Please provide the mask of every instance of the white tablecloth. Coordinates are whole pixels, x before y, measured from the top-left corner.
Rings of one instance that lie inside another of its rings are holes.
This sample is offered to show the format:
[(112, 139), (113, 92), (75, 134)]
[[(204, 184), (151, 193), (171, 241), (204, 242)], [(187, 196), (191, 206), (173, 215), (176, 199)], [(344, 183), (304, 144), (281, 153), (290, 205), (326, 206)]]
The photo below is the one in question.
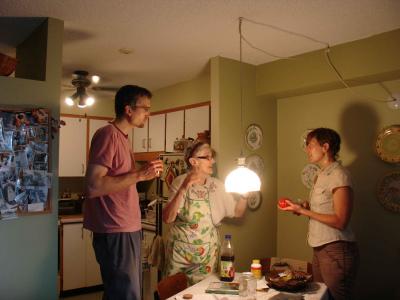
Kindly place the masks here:
[[(281, 292), (273, 289), (269, 289), (268, 292), (257, 292), (257, 300), (327, 300), (328, 298), (327, 288), (325, 284), (313, 282), (308, 289), (300, 293), (293, 293)], [(212, 274), (200, 282), (167, 299), (170, 300), (183, 300), (182, 295), (185, 294), (192, 294), (193, 296), (192, 300), (237, 300), (246, 299), (235, 295), (209, 294), (204, 292), (210, 282), (219, 281), (217, 274)], [(257, 289), (262, 288), (267, 286), (265, 280), (262, 279), (257, 281)], [(237, 273), (235, 277), (235, 282), (240, 277), (240, 273)]]

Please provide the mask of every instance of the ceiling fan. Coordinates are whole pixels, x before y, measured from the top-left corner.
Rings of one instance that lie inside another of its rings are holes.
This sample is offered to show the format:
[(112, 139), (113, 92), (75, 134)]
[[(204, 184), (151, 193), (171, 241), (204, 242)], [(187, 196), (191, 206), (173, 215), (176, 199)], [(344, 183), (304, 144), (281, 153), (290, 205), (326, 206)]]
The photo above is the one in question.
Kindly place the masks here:
[(82, 108), (93, 105), (95, 101), (95, 98), (87, 93), (87, 89), (90, 89), (96, 92), (101, 91), (110, 92), (114, 92), (118, 89), (114, 87), (105, 87), (95, 86), (100, 82), (100, 77), (97, 75), (92, 75), (89, 79), (89, 72), (84, 70), (77, 70), (73, 72), (71, 82), (72, 86), (68, 85), (62, 85), (66, 88), (75, 90), (74, 94), (65, 98), (65, 103), (70, 106), (72, 106), (76, 103), (79, 108)]

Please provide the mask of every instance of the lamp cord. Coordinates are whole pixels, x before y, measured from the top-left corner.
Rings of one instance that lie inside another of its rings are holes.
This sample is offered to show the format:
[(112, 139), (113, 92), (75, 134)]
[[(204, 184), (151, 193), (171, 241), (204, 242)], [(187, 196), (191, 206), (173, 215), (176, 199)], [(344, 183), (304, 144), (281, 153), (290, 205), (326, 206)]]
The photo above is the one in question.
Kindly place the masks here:
[(240, 67), (239, 71), (240, 77), (240, 117), (241, 135), (242, 137), (240, 156), (243, 157), (244, 137), (243, 132), (243, 88), (242, 61), (242, 42), (243, 38), (242, 31), (242, 23), (243, 17), (239, 17), (239, 37), (240, 35), (239, 43), (239, 47), (240, 51), (239, 56)]
[[(324, 45), (325, 49), (325, 57), (328, 65), (333, 71), (338, 78), (341, 83), (353, 94), (357, 96), (380, 102), (390, 102), (399, 100), (395, 98), (390, 90), (381, 82), (378, 83), (385, 91), (389, 96), (391, 100), (384, 100), (373, 97), (367, 96), (357, 93), (349, 86), (332, 61), (330, 54), (331, 49), (329, 43), (313, 38), (304, 34), (299, 33), (281, 28), (277, 26), (248, 19), (240, 16), (239, 21), (240, 42), (240, 51), (242, 46), (242, 39), (252, 48), (270, 56), (275, 58), (282, 59), (290, 59), (294, 60), (297, 58), (291, 57), (279, 56), (268, 52), (251, 44), (244, 36), (241, 29), (241, 24), (243, 20), (254, 24), (263, 26), (268, 27), (275, 30), (306, 39), (310, 41)], [(242, 56), (239, 60), (242, 61)], [(241, 51), (239, 55), (241, 56)]]

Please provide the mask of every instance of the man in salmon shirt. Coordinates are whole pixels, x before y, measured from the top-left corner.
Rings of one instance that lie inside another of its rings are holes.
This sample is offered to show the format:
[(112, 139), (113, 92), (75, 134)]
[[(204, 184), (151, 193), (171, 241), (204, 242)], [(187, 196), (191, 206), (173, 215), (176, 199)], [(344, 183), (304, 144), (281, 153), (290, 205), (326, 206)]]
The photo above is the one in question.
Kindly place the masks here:
[(128, 133), (135, 127), (143, 127), (149, 116), (151, 92), (139, 86), (127, 85), (119, 89), (115, 97), (115, 119), (107, 125), (97, 130), (94, 135), (91, 143), (87, 173), (87, 197), (84, 208), (84, 228), (93, 232), (93, 245), (97, 260), (100, 266), (104, 289), (103, 299), (134, 300), (141, 300), (141, 279), (142, 275), (141, 254), (141, 217), (136, 183), (152, 179), (162, 172), (163, 166), (160, 160), (151, 161), (141, 169), (136, 169), (131, 144), (128, 138)]

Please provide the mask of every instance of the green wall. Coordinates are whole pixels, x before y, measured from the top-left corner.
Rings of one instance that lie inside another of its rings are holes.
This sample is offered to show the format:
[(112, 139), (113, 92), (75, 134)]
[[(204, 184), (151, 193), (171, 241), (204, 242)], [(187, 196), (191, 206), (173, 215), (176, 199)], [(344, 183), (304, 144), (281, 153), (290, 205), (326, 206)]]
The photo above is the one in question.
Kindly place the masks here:
[[(400, 29), (392, 31), (368, 38), (356, 41), (331, 47), (330, 54), (332, 61), (349, 85), (362, 85), (370, 83), (392, 80), (400, 77), (400, 60), (395, 58), (398, 57), (400, 43)], [(329, 66), (325, 57), (324, 50), (320, 50), (297, 56), (289, 60), (280, 60), (258, 66), (256, 83), (257, 95), (268, 95), (280, 98), (342, 88), (343, 86)]]
[(267, 169), (263, 181), (263, 197), (261, 207), (256, 211), (248, 211), (242, 220), (226, 221), (221, 228), (221, 235), (228, 232), (233, 235), (237, 265), (238, 270), (242, 271), (249, 270), (252, 257), (253, 258), (275, 255), (276, 243), (276, 207), (272, 199), (276, 198), (276, 101), (266, 97), (259, 97), (255, 96), (256, 70), (255, 66), (244, 65), (243, 72), (244, 93), (243, 106), (243, 131), (240, 126), (240, 70), (238, 62), (220, 57), (211, 58), (210, 65), (206, 72), (195, 79), (158, 90), (153, 91), (152, 112), (211, 100), (211, 134), (212, 146), (217, 152), (217, 161), (218, 177), (224, 180), (229, 171), (236, 166), (235, 159), (239, 156), (242, 144), (237, 141), (243, 141), (242, 133), (249, 124), (256, 123), (261, 125), (268, 139), (261, 149), (253, 153), (244, 147), (244, 155), (257, 154), (263, 157)]
[[(376, 84), (356, 87), (353, 91), (361, 96), (356, 96), (343, 89), (279, 99), (278, 104), (278, 195), (307, 199), (309, 190), (301, 183), (300, 175), (303, 168), (307, 163), (306, 154), (300, 147), (301, 136), (308, 128), (329, 127), (338, 131), (342, 138), (342, 147), (340, 153), (340, 158), (345, 166), (350, 170), (354, 182), (355, 198), (354, 209), (351, 223), (358, 239), (361, 255), (361, 261), (358, 284), (358, 295), (360, 299), (393, 299), (397, 280), (397, 268), (392, 267), (399, 264), (400, 241), (397, 231), (400, 226), (400, 219), (398, 214), (385, 210), (377, 200), (377, 186), (383, 176), (399, 168), (394, 165), (381, 161), (374, 152), (374, 144), (378, 133), (383, 127), (393, 124), (399, 124), (400, 111), (390, 110), (385, 103), (366, 99), (362, 95), (386, 99), (386, 93)], [(278, 212), (278, 244), (277, 251), (279, 256), (297, 258), (311, 261), (311, 250), (307, 244), (307, 218)], [(400, 80), (385, 83), (395, 91), (400, 91)], [(378, 270), (384, 270), (385, 277)]]
[(164, 88), (152, 91), (153, 95), (152, 102), (151, 104), (152, 106), (151, 112), (155, 112), (171, 108), (183, 106), (197, 103), (202, 102), (210, 101), (210, 75), (209, 66), (207, 66), (203, 73), (198, 76), (192, 80), (183, 82)]
[[(397, 167), (378, 160), (373, 150), (376, 135), (383, 126), (400, 122), (400, 111), (390, 111), (384, 103), (370, 100), (369, 96), (387, 99), (385, 91), (380, 85), (381, 81), (393, 92), (399, 93), (400, 63), (397, 52), (400, 47), (400, 29), (365, 39), (332, 47), (330, 53), (334, 63), (348, 83), (355, 88), (351, 91), (344, 88), (327, 64), (322, 50), (297, 56), (295, 60), (281, 60), (258, 66), (243, 64), (243, 126), (240, 126), (240, 66), (238, 62), (220, 57), (212, 58), (206, 71), (195, 79), (158, 90), (153, 91), (152, 112), (211, 100), (211, 121), (212, 145), (217, 151), (218, 176), (223, 179), (234, 166), (243, 144), (242, 132), (251, 123), (260, 124), (264, 134), (263, 146), (253, 153), (243, 146), (244, 155), (257, 154), (263, 158), (265, 169), (262, 179), (262, 206), (256, 211), (248, 211), (241, 221), (226, 221), (221, 228), (222, 233), (231, 232), (236, 250), (238, 271), (248, 270), (252, 258), (260, 257), (277, 256), (311, 260), (311, 250), (306, 243), (307, 219), (277, 212), (275, 203), (277, 198), (284, 195), (295, 198), (307, 198), (308, 190), (301, 184), (300, 173), (307, 161), (300, 145), (300, 138), (306, 129), (321, 126), (331, 127), (339, 131), (343, 139), (341, 159), (353, 174), (356, 196), (355, 206), (352, 223), (359, 241), (361, 253), (361, 264), (357, 288), (358, 299), (392, 299), (400, 294), (395, 282), (399, 256), (400, 242), (395, 231), (399, 226), (399, 216), (384, 209), (376, 200), (376, 186), (382, 176)], [(107, 113), (109, 108), (101, 110)]]
[[(238, 271), (249, 271), (252, 258), (258, 258), (275, 255), (276, 246), (276, 208), (273, 200), (276, 196), (276, 183), (275, 179), (276, 165), (276, 101), (263, 97), (257, 97), (255, 91), (256, 67), (248, 64), (243, 64), (242, 71), (243, 100), (241, 104), (240, 62), (220, 57), (211, 58), (211, 75), (212, 145), (217, 153), (218, 178), (224, 180), (229, 172), (236, 167), (236, 160), (243, 149), (243, 156), (258, 154), (264, 159), (265, 171), (262, 180), (262, 205), (255, 211), (247, 211), (244, 217), (238, 220), (225, 220), (221, 229), (222, 234), (228, 233), (232, 234), (235, 251), (236, 267)], [(246, 128), (253, 123), (259, 124), (263, 130), (265, 139), (261, 148), (251, 152), (244, 144), (244, 133)], [(241, 125), (241, 113), (244, 121)]]
[[(361, 255), (361, 263), (357, 285), (357, 295), (359, 299), (393, 299), (400, 296), (400, 288), (396, 285), (397, 267), (400, 262), (400, 240), (396, 231), (400, 226), (399, 215), (384, 209), (377, 200), (376, 191), (379, 182), (385, 174), (398, 169), (398, 166), (383, 162), (374, 154), (374, 146), (377, 134), (383, 127), (393, 124), (399, 124), (400, 110), (390, 110), (384, 101), (389, 97), (382, 84), (393, 93), (400, 93), (400, 62), (398, 58), (398, 49), (400, 45), (400, 29), (366, 39), (332, 47), (331, 52), (333, 61), (346, 80), (354, 87), (350, 90), (343, 88), (327, 65), (321, 52), (314, 52), (302, 55), (293, 61), (279, 61), (261, 66), (257, 68), (257, 92), (277, 98), (277, 190), (278, 196), (308, 199), (308, 190), (302, 185), (300, 174), (303, 168), (307, 163), (306, 156), (300, 146), (302, 135), (307, 129), (324, 126), (337, 130), (342, 135), (342, 146), (340, 157), (344, 164), (352, 172), (355, 189), (355, 202), (352, 223), (359, 243)], [(311, 261), (311, 250), (307, 244), (307, 218), (277, 212), (277, 256), (290, 257)]]
[[(58, 160), (58, 135), (51, 143), (51, 171), (54, 175), (51, 192), (52, 212), (48, 214), (25, 216), (14, 220), (0, 221), (0, 238), (1, 242), (0, 253), (0, 299), (57, 299), (57, 251), (58, 247), (57, 228), (57, 216), (58, 182), (57, 178)], [(63, 22), (55, 19), (48, 19), (34, 31), (30, 37), (19, 46), (24, 54), (21, 58), (17, 56), (21, 65), (28, 64), (35, 65), (34, 51), (30, 54), (26, 49), (33, 45), (46, 50), (44, 74), (38, 76), (45, 81), (5, 77), (0, 76), (0, 91), (1, 105), (10, 105), (26, 107), (38, 106), (49, 108), (53, 117), (57, 119), (59, 115), (59, 102), (62, 54)], [(25, 72), (26, 78), (30, 74), (39, 75), (34, 72)]]

